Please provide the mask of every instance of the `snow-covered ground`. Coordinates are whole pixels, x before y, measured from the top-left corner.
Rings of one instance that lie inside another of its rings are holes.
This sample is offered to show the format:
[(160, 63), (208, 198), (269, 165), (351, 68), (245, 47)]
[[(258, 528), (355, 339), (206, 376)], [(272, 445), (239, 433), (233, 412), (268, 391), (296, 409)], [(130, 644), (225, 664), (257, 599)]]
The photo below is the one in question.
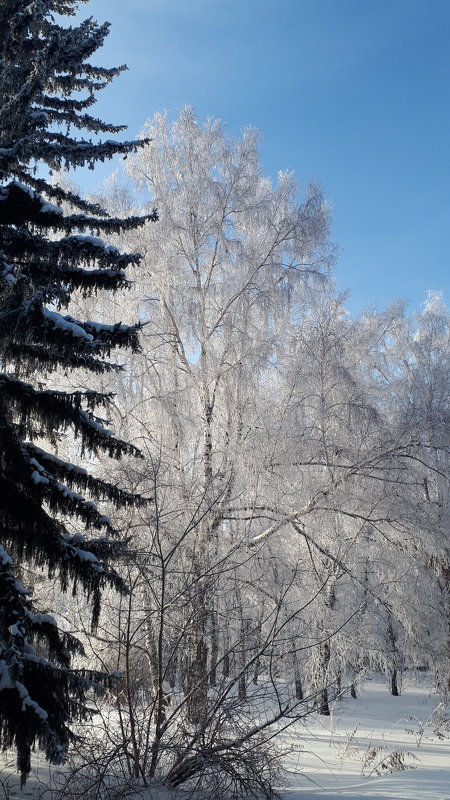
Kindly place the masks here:
[[(391, 697), (383, 680), (374, 679), (365, 683), (358, 701), (347, 696), (337, 703), (331, 717), (308, 716), (305, 725), (297, 724), (281, 735), (283, 745), (292, 752), (286, 756), (287, 775), (279, 789), (282, 800), (450, 800), (450, 723), (445, 709), (437, 696), (425, 685), (405, 685), (401, 697)], [(39, 798), (49, 777), (48, 766), (36, 763), (35, 771), (23, 791), (19, 790), (17, 781), (11, 773), (12, 759), (9, 755), (9, 765), (0, 770), (0, 799)], [(164, 800), (177, 795), (153, 790), (149, 794), (149, 800)], [(184, 800), (189, 794), (180, 791), (178, 798)], [(48, 792), (42, 798), (49, 798)]]
[[(288, 787), (280, 789), (283, 800), (415, 800), (450, 800), (450, 737), (450, 732), (446, 724), (447, 710), (441, 705), (438, 697), (425, 686), (405, 686), (401, 697), (391, 697), (384, 682), (373, 680), (366, 683), (358, 700), (346, 697), (336, 705), (331, 718), (321, 717), (308, 718), (306, 729), (291, 731), (289, 738), (299, 737), (304, 750), (287, 760), (289, 771)], [(401, 769), (402, 765), (415, 768)]]

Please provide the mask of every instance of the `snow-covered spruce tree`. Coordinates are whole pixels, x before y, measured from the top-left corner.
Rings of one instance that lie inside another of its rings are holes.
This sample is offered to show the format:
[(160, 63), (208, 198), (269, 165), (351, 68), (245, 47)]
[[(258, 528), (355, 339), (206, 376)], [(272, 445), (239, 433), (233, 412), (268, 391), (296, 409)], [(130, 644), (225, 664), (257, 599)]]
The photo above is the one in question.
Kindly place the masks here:
[[(87, 165), (136, 150), (136, 142), (92, 141), (70, 133), (75, 128), (95, 134), (116, 133), (123, 128), (106, 124), (85, 112), (95, 101), (94, 94), (124, 68), (105, 69), (92, 66), (88, 61), (107, 35), (108, 25), (100, 25), (89, 19), (75, 27), (60, 27), (56, 15), (74, 16), (77, 4), (72, 0), (4, 0), (0, 5), (0, 542), (0, 747), (17, 749), (17, 762), (23, 783), (30, 769), (30, 750), (38, 745), (51, 763), (60, 763), (71, 737), (71, 722), (87, 718), (86, 692), (107, 682), (107, 676), (70, 667), (70, 655), (83, 650), (75, 638), (61, 631), (51, 615), (39, 613), (18, 577), (17, 569), (32, 564), (59, 578), (62, 590), (79, 585), (91, 601), (93, 624), (98, 618), (101, 588), (107, 585), (126, 590), (109, 561), (122, 545), (109, 518), (100, 511), (95, 501), (105, 501), (119, 507), (140, 499), (56, 455), (55, 447), (60, 438), (74, 437), (81, 455), (106, 453), (111, 457), (138, 453), (134, 447), (110, 434), (95, 408), (107, 407), (112, 397), (93, 391), (62, 391), (58, 376), (79, 368), (97, 373), (121, 368), (108, 360), (112, 347), (138, 349), (138, 326), (104, 325), (76, 320), (65, 313), (73, 290), (88, 294), (102, 288), (113, 292), (127, 286), (124, 268), (139, 261), (138, 254), (124, 255), (97, 237), (144, 223), (144, 218), (110, 219), (100, 208), (40, 178), (35, 166), (41, 163), (49, 169)], [(61, 206), (65, 201), (77, 213), (64, 214)]]

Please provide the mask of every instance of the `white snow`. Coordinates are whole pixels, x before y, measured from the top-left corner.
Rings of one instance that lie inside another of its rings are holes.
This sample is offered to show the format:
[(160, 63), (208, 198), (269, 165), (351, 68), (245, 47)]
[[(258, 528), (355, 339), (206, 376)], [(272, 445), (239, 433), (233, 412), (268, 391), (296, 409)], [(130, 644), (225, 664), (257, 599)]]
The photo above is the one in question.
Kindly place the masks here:
[(31, 477), (35, 484), (49, 484), (49, 479), (42, 475), (36, 470), (32, 472)]
[(29, 595), (33, 593), (25, 587), (24, 586), (20, 581), (16, 580), (14, 583), (14, 586), (17, 592), (24, 595)]
[(31, 458), (30, 460), (30, 464), (36, 467), (37, 470), (42, 473), (45, 473), (45, 469), (35, 458)]
[(103, 239), (90, 235), (75, 234), (62, 238), (60, 241), (61, 244), (73, 242), (74, 241), (78, 242), (82, 245), (87, 244), (102, 250), (106, 256), (115, 256), (120, 255), (120, 251), (115, 245), (107, 245)]
[(7, 688), (12, 688), (13, 685), (5, 659), (0, 659), (0, 691)]
[(65, 237), (60, 240), (60, 244), (61, 243), (76, 241), (80, 242), (82, 244), (89, 244), (104, 250), (108, 248), (105, 243), (101, 238), (88, 235), (75, 234), (68, 237)]
[(35, 109), (37, 110), (32, 110), (29, 115), (29, 118), (32, 120), (45, 122), (48, 121), (48, 113), (42, 110), (41, 110)]
[[(80, 494), (76, 492), (70, 490), (63, 484), (55, 480), (55, 487), (62, 493), (64, 497), (82, 502), (84, 502), (84, 497)], [(86, 501), (85, 505), (89, 505)]]
[[(395, 698), (390, 695), (384, 681), (367, 682), (358, 701), (347, 697), (336, 703), (332, 718), (309, 716), (303, 724), (298, 723), (279, 737), (290, 752), (285, 761), (289, 773), (277, 787), (282, 800), (450, 800), (450, 738), (440, 739), (427, 722), (440, 700), (424, 685), (411, 685), (406, 687), (401, 697)], [(363, 764), (371, 750), (380, 747), (380, 756), (397, 751), (408, 753), (417, 758), (404, 758), (416, 768), (369, 777)], [(129, 795), (129, 800), (200, 800), (194, 792), (169, 790), (153, 784), (146, 794), (139, 785), (135, 796)], [(9, 796), (11, 800), (22, 798), (11, 754), (5, 754), (4, 759), (8, 766), (3, 768), (2, 773), (10, 788)], [(44, 756), (33, 755), (33, 768), (38, 780), (39, 771), (49, 779)], [(0, 688), (9, 684), (5, 662), (0, 661)], [(419, 720), (426, 733), (418, 746)], [(25, 790), (30, 791), (34, 782), (33, 774)]]
[(37, 702), (32, 700), (25, 686), (20, 682), (16, 680), (15, 685), (23, 702), (22, 703), (22, 711), (25, 711), (27, 707), (32, 708), (37, 715), (42, 719), (45, 720), (48, 718), (48, 714)]
[[(51, 462), (63, 467), (69, 471), (72, 471), (82, 475), (87, 475), (87, 470), (84, 468), (58, 458), (52, 454), (45, 451), (34, 444), (30, 442), (26, 442), (27, 449), (34, 451), (37, 455), (41, 455)], [(38, 462), (34, 459), (30, 459), (31, 463), (38, 464)], [(42, 470), (44, 468), (40, 465)]]
[(19, 695), (22, 700), (22, 711), (26, 710), (29, 706), (41, 719), (46, 720), (48, 716), (48, 714), (37, 702), (32, 700), (24, 684), (19, 681), (14, 681), (11, 679), (6, 661), (3, 658), (0, 662), (0, 692), (4, 689), (10, 689), (14, 688), (18, 691)]
[[(289, 774), (288, 780), (280, 788), (281, 800), (450, 800), (450, 732), (442, 739), (437, 735), (432, 719), (433, 710), (439, 705), (439, 698), (427, 686), (413, 685), (406, 687), (400, 697), (392, 697), (384, 681), (367, 682), (358, 701), (347, 697), (337, 702), (330, 718), (315, 715), (306, 719), (304, 726), (297, 725), (283, 736), (287, 745), (295, 748), (285, 761)], [(403, 753), (400, 759), (407, 768), (400, 771), (389, 771), (395, 769), (396, 753)], [(419, 744), (420, 732), (423, 728), (425, 733)]]
[(85, 331), (81, 326), (64, 317), (58, 313), (43, 307), (42, 310), (43, 316), (53, 322), (55, 328), (61, 329), (77, 338), (83, 338), (89, 341), (93, 341), (93, 336)]
[[(100, 323), (92, 321), (87, 321), (86, 324), (91, 328), (97, 331), (106, 331), (111, 332), (118, 329), (120, 331), (127, 331), (131, 329), (131, 326), (122, 324), (119, 325), (115, 324), (108, 324)], [(103, 275), (105, 272), (103, 270)]]
[[(83, 549), (81, 549), (77, 546), (86, 542), (86, 537), (81, 533), (77, 533), (71, 536), (65, 536), (66, 542), (72, 553), (82, 561), (88, 561), (94, 564), (98, 564), (98, 560), (96, 556), (92, 553)], [(103, 568), (98, 567), (100, 571), (103, 571)]]
[(98, 560), (96, 556), (91, 552), (83, 550), (82, 550), (78, 548), (75, 550), (75, 554), (80, 560), (84, 561), (88, 561), (94, 563), (98, 563)]
[[(8, 283), (14, 283), (16, 279), (14, 275), (14, 266), (3, 263), (0, 269), (0, 274), (3, 280)], [(0, 197), (1, 200), (1, 194)]]
[(42, 613), (33, 613), (27, 610), (26, 613), (27, 617), (33, 622), (38, 624), (42, 624), (44, 623), (49, 624), (56, 627), (57, 623), (54, 617), (48, 614)]
[(12, 561), (10, 557), (3, 548), (3, 547), (0, 546), (0, 561), (3, 566), (4, 566), (8, 565), (12, 563)]
[[(32, 199), (40, 201), (40, 213), (48, 213), (57, 214), (58, 216), (62, 216), (63, 212), (62, 208), (48, 201), (30, 187), (15, 179), (11, 181), (11, 185), (18, 187), (21, 191), (25, 193)], [(8, 193), (8, 186), (3, 188), (0, 194), (0, 199), (6, 200)], [(33, 115), (36, 118), (45, 116), (44, 111)]]
[(111, 436), (113, 435), (111, 430), (105, 428), (99, 423), (90, 417), (88, 413), (84, 411), (80, 411), (80, 416), (82, 416), (87, 424), (92, 428), (97, 431), (107, 436)]
[[(88, 561), (94, 564), (98, 564), (98, 558), (91, 552), (79, 548), (78, 546), (86, 542), (86, 537), (81, 533), (77, 533), (72, 536), (66, 536), (67, 544), (70, 548), (72, 553), (82, 561)], [(103, 568), (98, 567), (100, 571), (103, 571)]]
[(16, 187), (20, 188), (20, 190), (29, 195), (30, 198), (35, 199), (37, 195), (36, 195), (35, 191), (25, 184), (24, 184), (16, 179), (14, 179), (11, 183), (11, 185), (15, 185)]
[(86, 541), (84, 534), (80, 532), (77, 533), (70, 537), (70, 543), (73, 544), (80, 544)]
[(63, 215), (63, 211), (60, 207), (49, 202), (45, 201), (41, 197), (41, 206), (40, 213), (55, 213), (61, 216)]

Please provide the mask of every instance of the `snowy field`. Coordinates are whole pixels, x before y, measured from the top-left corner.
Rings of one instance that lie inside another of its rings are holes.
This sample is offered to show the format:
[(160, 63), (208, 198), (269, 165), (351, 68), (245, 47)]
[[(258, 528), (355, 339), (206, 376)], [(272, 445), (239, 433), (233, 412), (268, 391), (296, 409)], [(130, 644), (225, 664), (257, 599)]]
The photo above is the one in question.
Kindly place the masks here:
[[(446, 710), (439, 705), (439, 698), (426, 687), (406, 686), (400, 697), (391, 697), (384, 682), (372, 680), (366, 683), (359, 699), (345, 698), (337, 704), (331, 718), (316, 717), (308, 719), (307, 731), (297, 731), (303, 742), (303, 752), (287, 763), (290, 772), (289, 787), (280, 790), (283, 800), (323, 800), (327, 799), (352, 800), (450, 800), (450, 737), (446, 724)], [(401, 769), (402, 765), (415, 768)]]
[[(283, 800), (450, 800), (450, 727), (447, 711), (426, 685), (405, 685), (401, 697), (391, 697), (383, 681), (375, 679), (366, 683), (357, 701), (347, 697), (337, 703), (331, 717), (308, 716), (305, 725), (297, 724), (281, 735), (283, 744), (292, 753), (286, 757), (287, 775), (278, 790)], [(50, 795), (45, 789), (49, 782), (49, 767), (36, 762), (33, 774), (22, 792), (11, 771), (12, 755), (9, 759), (5, 756), (0, 777), (0, 800), (23, 798), (50, 800)], [(173, 793), (154, 789), (148, 792), (148, 800), (185, 800), (193, 795), (187, 792)]]

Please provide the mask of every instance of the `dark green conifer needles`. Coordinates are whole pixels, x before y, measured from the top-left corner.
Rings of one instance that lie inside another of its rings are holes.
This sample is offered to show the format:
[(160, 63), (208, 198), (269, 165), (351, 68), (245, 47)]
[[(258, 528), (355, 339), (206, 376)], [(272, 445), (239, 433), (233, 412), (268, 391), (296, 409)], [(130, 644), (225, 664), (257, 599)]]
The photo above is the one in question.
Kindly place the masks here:
[[(115, 134), (123, 128), (106, 124), (88, 113), (97, 92), (125, 68), (105, 69), (92, 66), (89, 60), (107, 35), (108, 25), (97, 25), (91, 18), (73, 28), (60, 26), (56, 15), (74, 16), (77, 4), (72, 0), (2, 0), (0, 12), (0, 748), (16, 748), (22, 782), (30, 770), (30, 750), (38, 745), (52, 764), (62, 761), (71, 735), (71, 722), (87, 717), (86, 692), (107, 682), (107, 676), (70, 667), (71, 654), (83, 651), (75, 637), (60, 631), (53, 617), (34, 608), (30, 593), (17, 578), (17, 567), (30, 562), (57, 576), (63, 589), (79, 584), (92, 603), (94, 625), (99, 613), (101, 588), (109, 584), (124, 591), (121, 579), (108, 562), (122, 546), (110, 519), (97, 508), (96, 501), (107, 500), (117, 507), (140, 501), (133, 495), (89, 474), (86, 470), (59, 457), (52, 450), (62, 432), (76, 437), (81, 451), (118, 457), (138, 450), (110, 434), (96, 409), (109, 405), (111, 396), (93, 391), (57, 391), (46, 386), (47, 376), (81, 367), (97, 374), (120, 368), (109, 360), (111, 350), (117, 346), (138, 350), (138, 326), (110, 325), (77, 320), (65, 313), (73, 290), (88, 294), (103, 289), (114, 291), (127, 286), (125, 267), (139, 263), (139, 254), (122, 254), (100, 237), (156, 218), (156, 213), (145, 218), (111, 219), (100, 208), (38, 176), (35, 165), (42, 163), (50, 168), (83, 166), (136, 150), (138, 142), (101, 141), (102, 133)], [(72, 519), (82, 528), (78, 533), (69, 532), (63, 520)], [(83, 137), (79, 130), (94, 134), (95, 141)], [(77, 213), (63, 213), (64, 202)]]

